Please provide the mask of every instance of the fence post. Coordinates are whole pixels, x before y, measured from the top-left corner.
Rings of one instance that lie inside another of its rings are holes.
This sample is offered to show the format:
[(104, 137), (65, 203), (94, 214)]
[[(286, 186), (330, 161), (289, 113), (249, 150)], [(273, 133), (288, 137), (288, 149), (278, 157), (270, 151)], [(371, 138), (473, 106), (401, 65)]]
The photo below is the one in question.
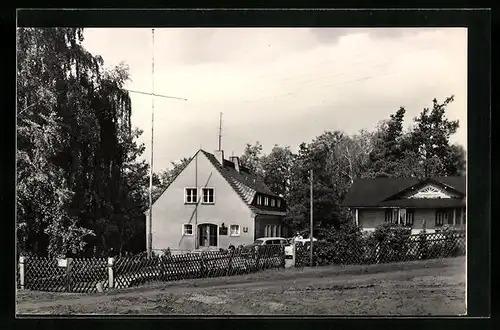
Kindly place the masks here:
[(259, 270), (260, 269), (259, 265), (260, 257), (260, 246), (255, 246), (256, 257), (256, 261), (255, 266), (256, 270)]
[(73, 258), (66, 258), (67, 263), (66, 264), (66, 272), (67, 292), (71, 292), (71, 270)]
[(293, 267), (296, 267), (296, 252), (297, 252), (296, 248), (296, 244), (295, 239), (292, 245), (293, 246), (292, 253), (292, 261)]
[(282, 268), (286, 268), (286, 261), (285, 246), (281, 246), (281, 266)]
[(20, 289), (24, 289), (25, 283), (25, 258), (24, 256), (20, 256), (19, 259), (19, 285)]
[(422, 230), (420, 234), (419, 246), (420, 252), (420, 259), (424, 260), (427, 259), (427, 246), (426, 227), (426, 219), (422, 220)]
[(114, 258), (110, 257), (108, 259), (108, 287), (111, 289), (115, 288), (114, 287), (114, 273), (113, 268), (114, 262)]

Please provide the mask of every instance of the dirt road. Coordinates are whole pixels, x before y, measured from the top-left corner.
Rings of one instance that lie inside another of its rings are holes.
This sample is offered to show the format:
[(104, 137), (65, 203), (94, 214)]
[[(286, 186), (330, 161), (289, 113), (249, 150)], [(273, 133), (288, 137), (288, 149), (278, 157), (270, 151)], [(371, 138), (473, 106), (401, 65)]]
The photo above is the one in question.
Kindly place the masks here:
[(276, 270), (242, 276), (205, 279), (158, 284), (131, 289), (114, 291), (104, 294), (62, 294), (24, 291), (18, 293), (18, 314), (205, 314), (220, 315), (229, 314), (252, 315), (373, 315), (456, 315), (465, 313), (465, 258), (457, 258), (382, 265), (334, 267)]

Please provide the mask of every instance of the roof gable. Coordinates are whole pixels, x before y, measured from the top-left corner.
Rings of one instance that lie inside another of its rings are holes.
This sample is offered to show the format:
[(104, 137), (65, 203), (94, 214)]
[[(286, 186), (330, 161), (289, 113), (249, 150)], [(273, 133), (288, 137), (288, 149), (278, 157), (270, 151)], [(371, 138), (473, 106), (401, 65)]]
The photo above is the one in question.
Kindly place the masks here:
[(342, 205), (348, 207), (367, 207), (388, 206), (389, 201), (399, 199), (409, 192), (412, 188), (422, 187), (426, 185), (433, 184), (444, 187), (461, 196), (465, 196), (465, 177), (444, 177), (427, 179), (422, 181), (415, 178), (391, 178), (383, 177), (385, 178), (359, 179), (354, 182), (348, 192)]
[[(255, 195), (258, 193), (274, 197), (278, 197), (278, 195), (271, 191), (263, 181), (251, 174), (247, 168), (240, 166), (240, 172), (236, 171), (234, 167), (234, 163), (225, 159), (222, 167), (216, 157), (212, 154), (200, 149), (195, 154), (186, 165), (187, 168), (192, 160), (196, 157), (199, 152), (201, 152), (217, 170), (230, 185), (239, 196), (249, 207), (254, 213), (259, 213), (259, 208), (255, 206), (250, 205), (254, 199)], [(179, 172), (153, 202), (153, 205), (158, 199), (170, 186), (185, 169)]]
[[(418, 182), (415, 184), (408, 187), (395, 195), (391, 196), (384, 200), (385, 201), (396, 199), (419, 198), (450, 198), (461, 197), (465, 196), (465, 192), (460, 191), (453, 187), (449, 185), (442, 182), (443, 180), (445, 178), (429, 178)], [(452, 183), (453, 181), (458, 182), (458, 180), (444, 180), (446, 182)], [(463, 180), (465, 183), (465, 178)]]
[(367, 206), (376, 206), (382, 201), (390, 197), (419, 182), (417, 178), (397, 179), (384, 177), (382, 178), (358, 179), (357, 178), (351, 186), (342, 204), (347, 207), (356, 206), (360, 207)]

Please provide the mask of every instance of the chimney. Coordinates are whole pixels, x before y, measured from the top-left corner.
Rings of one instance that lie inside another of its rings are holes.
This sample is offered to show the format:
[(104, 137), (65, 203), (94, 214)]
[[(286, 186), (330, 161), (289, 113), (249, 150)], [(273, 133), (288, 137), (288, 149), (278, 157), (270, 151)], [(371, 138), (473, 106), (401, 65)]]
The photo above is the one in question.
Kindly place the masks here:
[(223, 165), (224, 158), (224, 154), (223, 150), (216, 150), (214, 154), (216, 158), (221, 165), (222, 167)]
[(240, 168), (239, 157), (235, 156), (231, 156), (230, 159), (233, 162), (235, 170), (238, 172), (240, 172)]

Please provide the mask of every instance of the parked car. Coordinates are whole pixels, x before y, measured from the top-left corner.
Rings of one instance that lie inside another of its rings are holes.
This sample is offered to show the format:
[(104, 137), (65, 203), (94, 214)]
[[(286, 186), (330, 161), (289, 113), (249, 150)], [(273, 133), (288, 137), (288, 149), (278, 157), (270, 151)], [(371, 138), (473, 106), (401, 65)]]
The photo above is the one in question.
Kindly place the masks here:
[(264, 245), (289, 245), (289, 243), (287, 239), (280, 237), (263, 237), (265, 238), (260, 238), (255, 240), (251, 245), (253, 246)]
[[(295, 238), (291, 239), (294, 240), (296, 242), (301, 242), (302, 244), (309, 243), (310, 243), (310, 238)], [(313, 237), (313, 242), (315, 242), (319, 240)]]
[(243, 250), (249, 254), (253, 256), (260, 245), (261, 246), (278, 245), (285, 246), (285, 248), (290, 245), (287, 239), (286, 239), (282, 237), (263, 237), (265, 238), (261, 238), (257, 239), (251, 244), (244, 246), (243, 245)]

